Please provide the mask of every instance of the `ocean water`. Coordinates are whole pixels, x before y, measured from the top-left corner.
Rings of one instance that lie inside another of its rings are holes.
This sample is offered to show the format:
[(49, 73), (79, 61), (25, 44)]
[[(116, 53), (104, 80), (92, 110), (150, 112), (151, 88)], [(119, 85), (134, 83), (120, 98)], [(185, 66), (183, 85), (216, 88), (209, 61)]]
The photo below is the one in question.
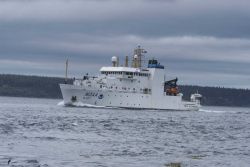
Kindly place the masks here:
[(144, 110), (132, 110), (93, 108), (83, 108), (65, 107), (61, 105), (60, 100), (22, 98), (0, 97), (0, 166), (25, 167), (116, 167), (163, 167), (167, 164), (176, 162), (181, 163), (181, 167), (211, 167), (215, 166), (226, 167), (250, 167), (250, 108), (211, 107), (203, 107), (201, 111), (195, 112), (160, 111)]

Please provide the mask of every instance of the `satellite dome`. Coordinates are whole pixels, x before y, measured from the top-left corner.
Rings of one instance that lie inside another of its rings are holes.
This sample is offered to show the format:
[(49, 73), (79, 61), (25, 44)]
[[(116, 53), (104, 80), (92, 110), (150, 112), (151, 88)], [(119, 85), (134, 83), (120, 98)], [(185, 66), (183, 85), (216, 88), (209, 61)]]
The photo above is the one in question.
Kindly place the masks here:
[(134, 55), (134, 59), (138, 59), (138, 55)]
[(113, 56), (111, 59), (112, 62), (117, 62), (118, 60), (116, 56)]

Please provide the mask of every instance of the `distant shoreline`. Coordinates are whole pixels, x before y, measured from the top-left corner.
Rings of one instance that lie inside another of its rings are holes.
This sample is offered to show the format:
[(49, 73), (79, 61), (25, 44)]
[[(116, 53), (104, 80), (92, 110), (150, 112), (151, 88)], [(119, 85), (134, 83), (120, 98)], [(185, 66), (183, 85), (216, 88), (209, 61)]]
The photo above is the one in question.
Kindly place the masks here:
[[(51, 77), (41, 76), (27, 75), (5, 74), (0, 74), (0, 96), (7, 97), (20, 97), (35, 98), (58, 99), (62, 99), (62, 97), (59, 86), (59, 83), (64, 83), (64, 78), (58, 77)], [(198, 92), (203, 95), (202, 105), (207, 106), (226, 106), (233, 107), (231, 106), (238, 107), (250, 107), (250, 90), (248, 89), (225, 88), (215, 87), (198, 86), (184, 85), (179, 85), (180, 90), (184, 94), (183, 99), (188, 101), (191, 93)], [(73, 82), (70, 79), (69, 82)]]
[(8, 96), (0, 95), (0, 98), (25, 98), (38, 99), (42, 99), (55, 100), (63, 100), (63, 98), (53, 98), (39, 97), (32, 97), (18, 96)]

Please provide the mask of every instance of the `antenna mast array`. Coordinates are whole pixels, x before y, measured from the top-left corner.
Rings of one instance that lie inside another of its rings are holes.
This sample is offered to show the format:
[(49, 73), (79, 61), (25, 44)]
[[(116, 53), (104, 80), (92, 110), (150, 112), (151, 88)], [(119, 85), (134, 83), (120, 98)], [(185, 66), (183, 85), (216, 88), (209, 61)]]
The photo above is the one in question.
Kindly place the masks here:
[(65, 69), (66, 67), (65, 72), (65, 83), (67, 83), (68, 77), (68, 60), (67, 58), (65, 65)]
[(148, 52), (144, 49), (140, 47), (142, 46), (139, 45), (135, 50), (134, 48), (134, 55), (133, 59), (134, 63), (133, 63), (135, 68), (139, 68), (141, 69), (143, 64), (144, 58), (144, 54)]

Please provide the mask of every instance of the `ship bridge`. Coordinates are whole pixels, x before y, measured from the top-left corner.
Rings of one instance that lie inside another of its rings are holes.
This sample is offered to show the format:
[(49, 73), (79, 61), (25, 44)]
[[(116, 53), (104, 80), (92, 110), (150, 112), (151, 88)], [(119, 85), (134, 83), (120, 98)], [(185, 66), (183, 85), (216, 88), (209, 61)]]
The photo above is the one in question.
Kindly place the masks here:
[(125, 67), (103, 67), (99, 70), (102, 72), (140, 72), (141, 70), (139, 68)]
[(150, 76), (150, 74), (149, 70), (137, 68), (129, 67), (102, 67), (100, 70), (101, 74), (103, 74), (110, 75), (108, 74), (115, 75), (122, 75), (139, 76), (146, 76), (146, 77)]
[(153, 58), (154, 59), (149, 60), (148, 63), (148, 68), (153, 68), (164, 69), (164, 66), (159, 63), (158, 62), (158, 61)]

